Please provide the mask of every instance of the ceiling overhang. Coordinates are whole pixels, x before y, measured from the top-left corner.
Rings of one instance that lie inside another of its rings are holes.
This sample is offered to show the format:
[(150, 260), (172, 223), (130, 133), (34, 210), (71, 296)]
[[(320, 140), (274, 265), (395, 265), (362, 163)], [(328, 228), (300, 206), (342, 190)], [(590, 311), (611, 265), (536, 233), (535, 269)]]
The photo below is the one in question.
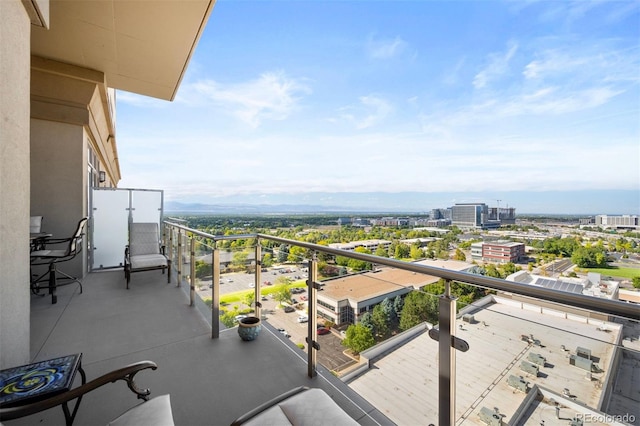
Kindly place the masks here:
[(173, 100), (216, 0), (49, 0), (49, 29), (39, 26), (32, 25), (31, 54), (89, 69), (103, 72), (108, 87), (166, 100)]

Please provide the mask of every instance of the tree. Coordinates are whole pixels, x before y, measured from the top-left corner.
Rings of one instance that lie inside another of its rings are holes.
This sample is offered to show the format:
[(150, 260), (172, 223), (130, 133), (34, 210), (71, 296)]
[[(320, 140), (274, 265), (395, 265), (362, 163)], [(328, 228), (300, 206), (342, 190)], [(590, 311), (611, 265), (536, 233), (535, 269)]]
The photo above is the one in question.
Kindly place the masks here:
[(243, 298), (244, 303), (248, 306), (251, 307), (255, 301), (255, 292), (253, 291), (249, 291), (251, 292), (246, 293)]
[(397, 324), (393, 325), (397, 327), (399, 322), (401, 313), (403, 308), (404, 302), (403, 298), (397, 295), (393, 302), (394, 314), (396, 318)]
[(360, 324), (368, 328), (368, 329), (372, 331), (372, 335), (374, 334), (375, 326), (374, 326), (371, 312), (366, 312), (360, 317), (359, 324)]
[(283, 244), (279, 247), (277, 258), (278, 263), (281, 263), (286, 262), (289, 253), (287, 245)]
[(386, 298), (382, 301), (381, 305), (384, 312), (387, 317), (387, 323), (390, 329), (394, 329), (397, 325), (399, 318), (396, 311), (394, 307), (394, 303), (390, 298)]
[(299, 263), (303, 261), (307, 257), (307, 250), (304, 248), (297, 246), (293, 246), (289, 249), (289, 253), (287, 259), (290, 262), (295, 263)]
[(578, 247), (573, 253), (571, 257), (571, 261), (579, 267), (583, 268), (600, 267), (605, 267), (607, 263), (606, 262), (606, 254), (603, 250), (596, 247)]
[(232, 261), (231, 263), (234, 268), (239, 269), (245, 267), (247, 262), (248, 257), (248, 253), (245, 251), (237, 251), (233, 253)]
[(424, 253), (422, 249), (416, 245), (412, 245), (410, 249), (410, 257), (415, 260), (420, 259), (424, 257)]
[(375, 255), (379, 257), (383, 257), (387, 258), (389, 257), (388, 250), (387, 250), (381, 245), (380, 245), (376, 248)]
[(430, 322), (434, 324), (437, 323), (438, 315), (438, 297), (419, 291), (412, 291), (406, 296), (400, 319), (400, 330), (406, 330), (425, 321)]
[(212, 266), (211, 264), (201, 260), (196, 260), (195, 265), (195, 274), (196, 278), (202, 278), (206, 276), (208, 276), (212, 274)]
[(357, 354), (375, 345), (375, 340), (370, 329), (360, 324), (355, 324), (348, 327), (346, 331), (346, 337), (343, 339), (342, 344), (350, 349)]
[(395, 253), (394, 257), (397, 259), (405, 259), (410, 257), (410, 254), (411, 250), (409, 246), (401, 243), (396, 246)]
[[(274, 300), (275, 300), (280, 304), (284, 303), (282, 302), (287, 302), (291, 300), (291, 294), (290, 290), (286, 284), (283, 284), (276, 288), (278, 289), (273, 293)], [(279, 279), (283, 277), (279, 277)]]
[(388, 336), (389, 332), (389, 318), (382, 305), (383, 304), (379, 304), (374, 307), (372, 315), (372, 321), (374, 325), (375, 329), (375, 335), (383, 338)]
[[(348, 267), (355, 271), (367, 270), (371, 269), (371, 263), (362, 260), (352, 259), (348, 259), (347, 264)], [(366, 254), (371, 254), (370, 250), (369, 250), (364, 247), (355, 247), (354, 252)]]
[(273, 265), (273, 256), (270, 254), (272, 253), (265, 253), (262, 260), (262, 267), (267, 268)]
[(640, 276), (636, 276), (632, 278), (632, 284), (634, 288), (639, 289), (640, 289)]
[(455, 254), (453, 258), (455, 260), (462, 261), (466, 261), (466, 256), (464, 252), (459, 248), (457, 248), (455, 252)]

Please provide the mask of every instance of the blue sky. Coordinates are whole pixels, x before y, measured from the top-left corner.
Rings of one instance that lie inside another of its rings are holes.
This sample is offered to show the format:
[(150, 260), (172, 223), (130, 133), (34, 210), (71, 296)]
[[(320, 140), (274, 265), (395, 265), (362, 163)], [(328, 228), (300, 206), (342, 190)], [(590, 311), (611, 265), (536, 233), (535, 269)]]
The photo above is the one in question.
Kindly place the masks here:
[(221, 204), (230, 203), (276, 204), (297, 203), (363, 208), (370, 207), (426, 210), (465, 201), (481, 201), (494, 206), (498, 199), (524, 213), (640, 213), (640, 1), (240, 1), (218, 0), (173, 103), (123, 92), (117, 94), (117, 140), (123, 178), (118, 186), (165, 189), (165, 200)]

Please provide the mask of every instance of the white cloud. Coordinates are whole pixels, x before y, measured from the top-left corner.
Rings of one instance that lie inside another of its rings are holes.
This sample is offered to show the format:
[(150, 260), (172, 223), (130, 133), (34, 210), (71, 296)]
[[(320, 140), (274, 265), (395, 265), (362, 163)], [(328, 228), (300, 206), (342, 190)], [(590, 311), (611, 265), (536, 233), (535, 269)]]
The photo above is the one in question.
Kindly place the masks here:
[(370, 37), (367, 44), (367, 49), (370, 56), (375, 59), (388, 59), (396, 56), (403, 52), (407, 48), (407, 43), (400, 37), (396, 36), (394, 39), (378, 40), (374, 40), (373, 37)]
[(353, 123), (358, 130), (369, 128), (379, 123), (389, 116), (393, 109), (392, 105), (386, 100), (374, 95), (367, 95), (359, 98), (359, 104), (357, 105), (341, 108), (341, 115), (342, 119)]
[(193, 84), (191, 88), (206, 99), (230, 112), (240, 120), (255, 128), (259, 126), (264, 120), (283, 120), (290, 116), (297, 106), (301, 95), (310, 93), (311, 89), (299, 80), (292, 78), (281, 72), (270, 72), (262, 74), (258, 79), (240, 83), (224, 85), (211, 80), (201, 81)]
[(509, 63), (518, 49), (518, 45), (514, 42), (510, 42), (508, 45), (508, 50), (503, 53), (493, 53), (488, 56), (488, 64), (474, 77), (473, 84), (475, 88), (484, 88), (491, 81), (501, 77), (509, 71)]

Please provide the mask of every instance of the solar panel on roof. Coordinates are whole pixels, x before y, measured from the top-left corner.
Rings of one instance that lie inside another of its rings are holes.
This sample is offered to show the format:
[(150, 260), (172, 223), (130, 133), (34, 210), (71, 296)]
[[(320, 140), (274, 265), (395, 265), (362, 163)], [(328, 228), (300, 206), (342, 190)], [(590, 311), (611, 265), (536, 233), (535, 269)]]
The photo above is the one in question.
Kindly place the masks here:
[(582, 293), (582, 285), (557, 280), (542, 278), (538, 278), (534, 284), (547, 288), (555, 290), (573, 293), (580, 294)]

